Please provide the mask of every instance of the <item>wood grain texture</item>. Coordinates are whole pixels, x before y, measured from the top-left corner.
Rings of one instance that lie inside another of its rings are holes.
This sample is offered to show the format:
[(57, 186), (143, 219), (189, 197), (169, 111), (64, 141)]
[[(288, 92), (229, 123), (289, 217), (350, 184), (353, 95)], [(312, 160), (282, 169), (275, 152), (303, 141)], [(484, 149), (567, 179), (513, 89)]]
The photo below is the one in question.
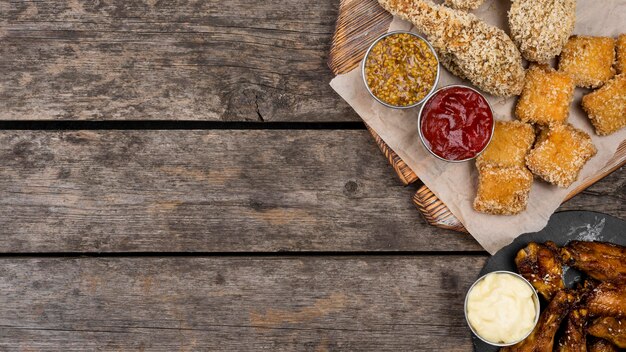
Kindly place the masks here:
[(373, 41), (388, 30), (388, 26), (392, 19), (391, 14), (386, 11), (380, 6), (376, 0), (340, 0), (339, 12), (330, 50), (328, 61), (328, 66), (335, 75), (346, 73), (357, 67), (360, 63), (365, 53)]
[(62, 350), (67, 351), (101, 350), (152, 351), (399, 351), (419, 350), (440, 351), (469, 351), (471, 347), (470, 333), (462, 315), (464, 294), (486, 260), (483, 256), (421, 256), (417, 257), (378, 257), (364, 258), (338, 257), (274, 258), (160, 258), (0, 259), (3, 302), (0, 308), (0, 349), (26, 351)]
[(333, 76), (326, 64), (339, 4), (335, 0), (307, 1), (290, 0), (170, 1), (144, 0), (69, 1), (54, 0), (50, 1), (1, 1), (0, 9), (0, 120), (92, 119), (103, 120), (223, 120), (256, 121), (357, 121), (359, 116), (327, 85)]
[(381, 138), (370, 126), (366, 124), (366, 126), (380, 150), (387, 159), (393, 168), (399, 178), (403, 184), (408, 185), (418, 181), (418, 177), (408, 166)]
[(273, 251), (413, 251), (481, 250), (472, 238), (428, 226), (411, 204), (414, 187), (406, 188), (397, 180), (366, 130), (333, 131), (323, 130), (217, 130), (205, 131), (0, 131), (0, 216), (0, 252), (68, 252), (199, 251), (222, 252)]

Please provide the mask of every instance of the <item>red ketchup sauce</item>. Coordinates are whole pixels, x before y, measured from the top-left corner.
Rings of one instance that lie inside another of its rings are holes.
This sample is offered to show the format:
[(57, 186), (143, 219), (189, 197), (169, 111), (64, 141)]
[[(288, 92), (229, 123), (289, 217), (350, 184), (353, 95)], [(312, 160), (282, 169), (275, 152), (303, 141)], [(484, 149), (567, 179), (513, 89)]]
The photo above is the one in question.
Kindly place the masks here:
[(493, 129), (493, 116), (489, 105), (485, 98), (471, 89), (462, 87), (452, 87), (442, 89), (429, 98), (423, 108), (421, 118), (421, 129), (424, 142), (431, 151), (443, 159), (457, 161), (473, 158), (480, 154), (490, 141)]

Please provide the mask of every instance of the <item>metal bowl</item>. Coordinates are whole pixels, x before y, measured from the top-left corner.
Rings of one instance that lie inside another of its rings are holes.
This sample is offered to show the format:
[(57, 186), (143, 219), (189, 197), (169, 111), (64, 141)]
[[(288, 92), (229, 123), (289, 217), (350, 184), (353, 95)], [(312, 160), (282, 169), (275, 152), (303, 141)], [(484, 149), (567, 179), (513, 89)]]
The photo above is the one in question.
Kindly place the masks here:
[[(417, 125), (418, 123), (418, 131), (420, 139), (424, 147), (434, 156), (439, 159), (444, 161), (449, 162), (457, 163), (464, 162), (475, 159), (479, 156), (484, 152), (491, 142), (495, 129), (495, 118), (493, 109), (491, 105), (484, 95), (477, 90), (468, 86), (460, 85), (449, 85), (440, 88), (428, 95), (422, 105), (419, 111)], [(492, 128), (490, 136), (484, 148), (474, 156), (470, 158), (459, 160), (449, 160), (442, 157), (433, 152), (427, 144), (422, 131), (421, 124), (423, 111), (424, 107), (428, 101), (438, 93), (443, 90), (455, 87), (467, 88), (475, 92), (485, 99), (490, 110), (492, 118)]]
[[(440, 62), (436, 52), (430, 43), (426, 39), (419, 35), (408, 31), (392, 31), (381, 36), (372, 43), (366, 52), (361, 64), (362, 79), (370, 95), (377, 101), (387, 107), (397, 109), (407, 109), (415, 107), (423, 103), (435, 90), (439, 81), (440, 75)], [(380, 41), (385, 38), (395, 34), (409, 34), (425, 42), (428, 46), (435, 58), (437, 63), (437, 71), (434, 83), (429, 93), (425, 95), (423, 99), (411, 105), (401, 106), (392, 105), (380, 99), (374, 95), (367, 83), (365, 68), (366, 62), (373, 47)]]
[[(468, 291), (465, 298), (464, 309), (464, 313), (467, 324), (471, 330), (474, 335), (484, 342), (490, 345), (501, 347), (510, 346), (518, 343), (522, 341), (528, 337), (532, 332), (536, 326), (538, 322), (540, 315), (540, 303), (539, 298), (537, 292), (530, 282), (518, 274), (510, 271), (495, 271), (489, 273), (482, 276), (474, 282)], [(486, 276), (492, 274), (507, 274), (512, 275), (517, 277), (527, 284), (530, 289), (532, 290), (533, 294), (532, 298), (535, 305), (535, 317), (532, 330), (531, 328), (528, 333), (520, 339), (516, 341), (509, 343), (496, 343), (482, 338), (474, 329), (470, 323), (467, 314), (467, 306), (468, 302), (469, 294), (475, 286), (478, 283), (483, 280)]]

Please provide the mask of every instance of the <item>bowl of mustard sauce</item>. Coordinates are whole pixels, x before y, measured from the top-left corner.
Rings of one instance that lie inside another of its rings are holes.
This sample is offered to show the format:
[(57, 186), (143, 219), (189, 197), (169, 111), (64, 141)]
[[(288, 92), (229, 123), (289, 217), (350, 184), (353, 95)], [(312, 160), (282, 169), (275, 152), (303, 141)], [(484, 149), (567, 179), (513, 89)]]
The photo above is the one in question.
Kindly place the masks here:
[(415, 107), (424, 102), (427, 97), (435, 90), (439, 80), (440, 70), (439, 59), (434, 49), (428, 41), (419, 35), (408, 31), (395, 31), (384, 34), (371, 44), (365, 55), (361, 65), (362, 77), (368, 91), (372, 97), (380, 103), (390, 108), (403, 109)]

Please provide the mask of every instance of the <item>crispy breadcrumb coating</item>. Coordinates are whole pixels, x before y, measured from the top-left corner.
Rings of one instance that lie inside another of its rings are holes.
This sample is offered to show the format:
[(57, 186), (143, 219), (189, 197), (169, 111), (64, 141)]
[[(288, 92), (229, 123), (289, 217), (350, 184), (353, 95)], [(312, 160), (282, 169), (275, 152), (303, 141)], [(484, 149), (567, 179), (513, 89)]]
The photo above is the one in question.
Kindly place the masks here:
[(615, 58), (615, 39), (607, 37), (571, 36), (563, 49), (559, 62), (559, 71), (569, 74), (574, 80), (578, 87), (593, 88), (597, 88), (601, 86), (615, 75), (615, 70), (613, 66)]
[(555, 71), (550, 67), (546, 65), (531, 65), (526, 75), (526, 80), (522, 94), (517, 104), (515, 112), (517, 117), (524, 122), (536, 123), (544, 126), (552, 124), (565, 123), (569, 115), (569, 107), (573, 99), (575, 86), (574, 81), (570, 76), (564, 73)]
[(551, 126), (545, 136), (526, 157), (526, 164), (532, 173), (548, 182), (564, 188), (569, 187), (577, 178), (580, 171), (586, 162), (596, 154), (597, 150), (593, 144), (590, 137), (583, 131), (579, 130), (568, 124)]
[(525, 167), (525, 158), (532, 147), (535, 137), (534, 128), (529, 124), (517, 121), (496, 121), (493, 138), (488, 146), (482, 154), (476, 159), (476, 165), (479, 169), (484, 166), (488, 165), (496, 167)]
[(479, 181), (477, 194), (473, 204), (474, 209), (480, 212), (497, 215), (509, 215), (518, 214), (527, 208), (528, 196), (532, 185), (533, 177), (531, 173), (525, 168), (521, 167), (496, 167), (487, 165), (479, 168)]
[(559, 55), (575, 26), (576, 0), (513, 0), (508, 17), (512, 38), (519, 48), (523, 57), (530, 61), (545, 62)]
[(419, 31), (426, 35), (435, 49), (444, 56), (461, 75), (486, 92), (498, 96), (507, 97), (520, 94), (522, 89), (524, 77), (524, 69), (522, 65), (521, 55), (512, 40), (500, 29), (489, 25), (482, 21), (472, 14), (452, 9), (423, 0), (379, 0), (381, 6), (391, 13), (413, 23)]
[(478, 8), (484, 1), (485, 0), (445, 0), (444, 3), (445, 5), (456, 9), (463, 10), (473, 10)]
[(584, 96), (582, 100), (582, 107), (587, 113), (598, 135), (608, 135), (617, 131), (626, 126), (626, 73), (622, 73), (608, 82), (601, 88), (591, 93)]
[(618, 37), (617, 41), (616, 46), (617, 57), (616, 64), (617, 73), (626, 73), (626, 34), (622, 34)]

